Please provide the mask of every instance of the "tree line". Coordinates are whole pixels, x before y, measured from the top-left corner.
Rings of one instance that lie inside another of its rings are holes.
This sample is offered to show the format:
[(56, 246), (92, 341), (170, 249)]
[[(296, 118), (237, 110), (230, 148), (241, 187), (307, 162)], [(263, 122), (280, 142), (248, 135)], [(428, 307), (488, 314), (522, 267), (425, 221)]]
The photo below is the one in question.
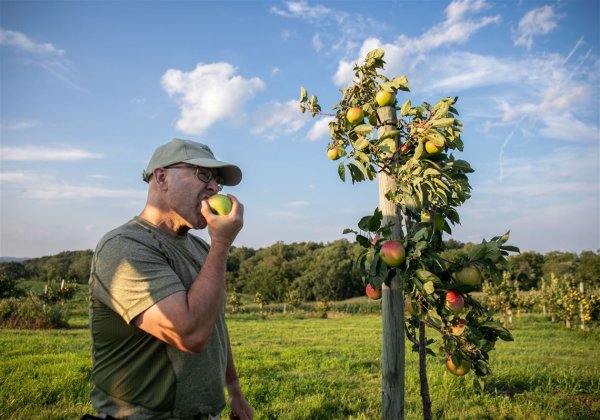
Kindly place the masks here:
[[(364, 294), (364, 283), (354, 264), (362, 249), (357, 243), (352, 243), (344, 238), (326, 244), (313, 242), (290, 243), (277, 242), (265, 248), (235, 247), (231, 250), (227, 268), (228, 291), (254, 295), (259, 292), (268, 302), (284, 302), (290, 298), (290, 293), (304, 301), (333, 301), (346, 299)], [(577, 284), (583, 281), (589, 289), (600, 288), (600, 251), (584, 251), (578, 254), (570, 252), (554, 251), (543, 254), (533, 251), (528, 251), (508, 257), (510, 265), (510, 278), (518, 284), (519, 290), (539, 289), (543, 284), (543, 280), (550, 281), (552, 276)], [(0, 263), (0, 297), (11, 296), (10, 289), (16, 288), (21, 280), (57, 281), (64, 280), (87, 284), (93, 252), (89, 250), (79, 251), (65, 251), (55, 255), (29, 259), (24, 261)], [(452, 239), (446, 242), (447, 249), (442, 255), (445, 260), (452, 261), (461, 253), (466, 253), (476, 244), (459, 242)]]

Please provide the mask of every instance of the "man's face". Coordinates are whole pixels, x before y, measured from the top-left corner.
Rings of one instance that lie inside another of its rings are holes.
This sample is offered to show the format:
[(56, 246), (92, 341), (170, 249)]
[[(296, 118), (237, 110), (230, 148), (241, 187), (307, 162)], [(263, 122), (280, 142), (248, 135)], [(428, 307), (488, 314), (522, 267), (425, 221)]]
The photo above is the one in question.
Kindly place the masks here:
[(177, 164), (166, 168), (168, 183), (167, 197), (169, 208), (181, 218), (184, 225), (190, 228), (197, 229), (203, 229), (207, 225), (206, 221), (200, 212), (201, 206), (201, 202), (205, 199), (217, 193), (221, 190), (221, 183), (216, 170), (212, 169), (191, 166), (184, 164)]

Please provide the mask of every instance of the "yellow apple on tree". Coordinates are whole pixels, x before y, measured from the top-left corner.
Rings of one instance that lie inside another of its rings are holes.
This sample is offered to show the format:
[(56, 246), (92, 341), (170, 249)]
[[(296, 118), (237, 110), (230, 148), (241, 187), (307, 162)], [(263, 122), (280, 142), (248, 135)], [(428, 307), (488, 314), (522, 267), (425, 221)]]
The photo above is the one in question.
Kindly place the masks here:
[(396, 98), (394, 93), (385, 91), (386, 90), (381, 90), (376, 93), (375, 99), (377, 103), (380, 107), (393, 105), (392, 104), (395, 102)]
[(327, 148), (327, 156), (332, 160), (337, 160), (339, 157), (339, 149), (335, 148), (337, 147)]
[(362, 109), (358, 107), (353, 107), (347, 110), (346, 116), (347, 120), (352, 124), (355, 124), (359, 122), (364, 120), (364, 113)]
[(442, 149), (442, 147), (438, 147), (432, 140), (428, 140), (425, 144), (425, 148), (428, 154), (435, 154), (439, 153)]
[(207, 199), (209, 205), (211, 209), (214, 214), (222, 215), (226, 215), (230, 213), (232, 208), (232, 202), (230, 198), (224, 195), (220, 194), (216, 194), (211, 196)]
[(451, 357), (448, 357), (448, 358), (445, 364), (447, 369), (453, 374), (457, 376), (463, 376), (467, 373), (468, 373), (471, 367), (471, 363), (467, 360), (466, 359), (462, 359), (459, 366), (456, 366), (453, 362)]

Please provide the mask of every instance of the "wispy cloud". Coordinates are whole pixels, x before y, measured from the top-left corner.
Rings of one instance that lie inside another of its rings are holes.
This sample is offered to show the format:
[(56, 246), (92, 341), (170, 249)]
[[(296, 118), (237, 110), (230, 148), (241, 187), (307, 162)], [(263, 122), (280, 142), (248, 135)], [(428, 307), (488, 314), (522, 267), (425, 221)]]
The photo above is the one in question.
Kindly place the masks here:
[(499, 15), (471, 18), (470, 16), (480, 12), (488, 7), (487, 3), (482, 0), (459, 0), (451, 3), (445, 10), (446, 17), (444, 21), (425, 30), (422, 35), (412, 38), (401, 34), (394, 42), (385, 43), (377, 38), (372, 37), (364, 40), (359, 52), (358, 58), (351, 60), (341, 59), (333, 79), (335, 84), (339, 86), (349, 84), (354, 77), (353, 70), (354, 64), (361, 61), (368, 52), (376, 48), (383, 48), (386, 53), (387, 70), (391, 73), (402, 73), (412, 69), (424, 59), (424, 54), (445, 45), (461, 44), (469, 40), (472, 35), (481, 29), (489, 25), (500, 22), (501, 19)]
[(20, 32), (0, 28), (0, 45), (5, 45), (13, 47), (17, 49), (35, 54), (42, 54), (62, 56), (65, 55), (65, 51), (56, 47), (50, 43), (37, 43), (29, 38), (28, 36)]
[(0, 147), (0, 160), (11, 161), (67, 161), (87, 159), (97, 159), (104, 158), (102, 154), (95, 153), (80, 149), (72, 148), (53, 148), (41, 146), (22, 146), (18, 147)]
[(55, 46), (51, 43), (42, 43), (34, 41), (28, 36), (21, 32), (5, 29), (0, 26), (0, 45), (10, 48), (20, 53), (24, 53), (26, 58), (25, 63), (34, 65), (43, 69), (70, 86), (84, 93), (88, 93), (88, 91), (77, 84), (74, 80), (74, 74), (72, 66), (70, 62), (66, 57), (66, 51)]
[(334, 121), (335, 117), (328, 116), (328, 117), (319, 118), (312, 126), (307, 135), (309, 140), (314, 141), (324, 138), (329, 138), (330, 132), (329, 123)]
[(274, 140), (296, 132), (302, 128), (308, 121), (309, 117), (300, 113), (298, 100), (291, 100), (283, 103), (279, 102), (270, 103), (258, 110), (253, 120), (258, 122), (251, 130), (251, 134), (260, 135), (269, 140)]
[(516, 33), (516, 38), (514, 42), (515, 46), (522, 46), (530, 50), (533, 45), (533, 40), (534, 36), (544, 35), (550, 32), (557, 27), (558, 16), (555, 15), (553, 7), (549, 5), (547, 5), (528, 11), (520, 21)]
[(124, 189), (115, 189), (96, 184), (74, 184), (66, 182), (56, 178), (56, 176), (50, 173), (42, 173), (30, 171), (18, 171), (8, 172), (0, 172), (0, 182), (1, 188), (0, 192), (3, 194), (11, 193), (25, 198), (37, 200), (63, 200), (105, 198), (136, 199), (143, 200), (146, 194), (146, 190)]
[(311, 40), (313, 48), (318, 52), (322, 52), (328, 55), (339, 53), (345, 54), (358, 46), (359, 41), (369, 34), (383, 32), (388, 28), (380, 21), (355, 13), (350, 13), (342, 10), (320, 5), (312, 5), (305, 1), (286, 1), (281, 7), (275, 6), (270, 9), (273, 14), (286, 18), (299, 19), (316, 28), (317, 31)]
[(265, 88), (265, 83), (259, 78), (246, 79), (236, 73), (236, 69), (231, 64), (224, 62), (206, 64), (199, 64), (190, 72), (170, 68), (161, 78), (162, 85), (167, 94), (177, 102), (181, 109), (180, 115), (176, 125), (177, 129), (187, 134), (202, 134), (212, 125), (219, 120), (229, 117), (234, 117), (242, 108), (245, 102), (257, 92)]

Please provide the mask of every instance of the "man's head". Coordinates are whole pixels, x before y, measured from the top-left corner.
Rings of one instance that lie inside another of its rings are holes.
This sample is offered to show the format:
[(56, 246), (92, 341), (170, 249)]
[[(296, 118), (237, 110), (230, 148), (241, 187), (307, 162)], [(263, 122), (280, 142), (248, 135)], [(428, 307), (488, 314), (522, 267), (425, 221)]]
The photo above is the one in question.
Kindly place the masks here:
[(217, 160), (208, 146), (188, 140), (174, 139), (172, 141), (157, 148), (152, 156), (146, 169), (143, 173), (143, 179), (150, 184), (147, 203), (143, 213), (147, 219), (158, 225), (164, 224), (174, 231), (184, 233), (190, 228), (199, 229), (206, 227), (206, 221), (201, 214), (202, 201), (217, 193), (221, 190), (222, 185), (235, 186), (241, 181), (242, 175), (240, 168), (235, 165)]
[(143, 173), (143, 180), (148, 183), (155, 169), (168, 167), (177, 164), (185, 164), (211, 170), (216, 170), (223, 181), (223, 185), (233, 186), (239, 184), (242, 178), (242, 173), (239, 167), (235, 165), (217, 160), (209, 147), (203, 144), (187, 140), (177, 139), (175, 138), (168, 143), (160, 146), (155, 150), (150, 160), (146, 169)]

